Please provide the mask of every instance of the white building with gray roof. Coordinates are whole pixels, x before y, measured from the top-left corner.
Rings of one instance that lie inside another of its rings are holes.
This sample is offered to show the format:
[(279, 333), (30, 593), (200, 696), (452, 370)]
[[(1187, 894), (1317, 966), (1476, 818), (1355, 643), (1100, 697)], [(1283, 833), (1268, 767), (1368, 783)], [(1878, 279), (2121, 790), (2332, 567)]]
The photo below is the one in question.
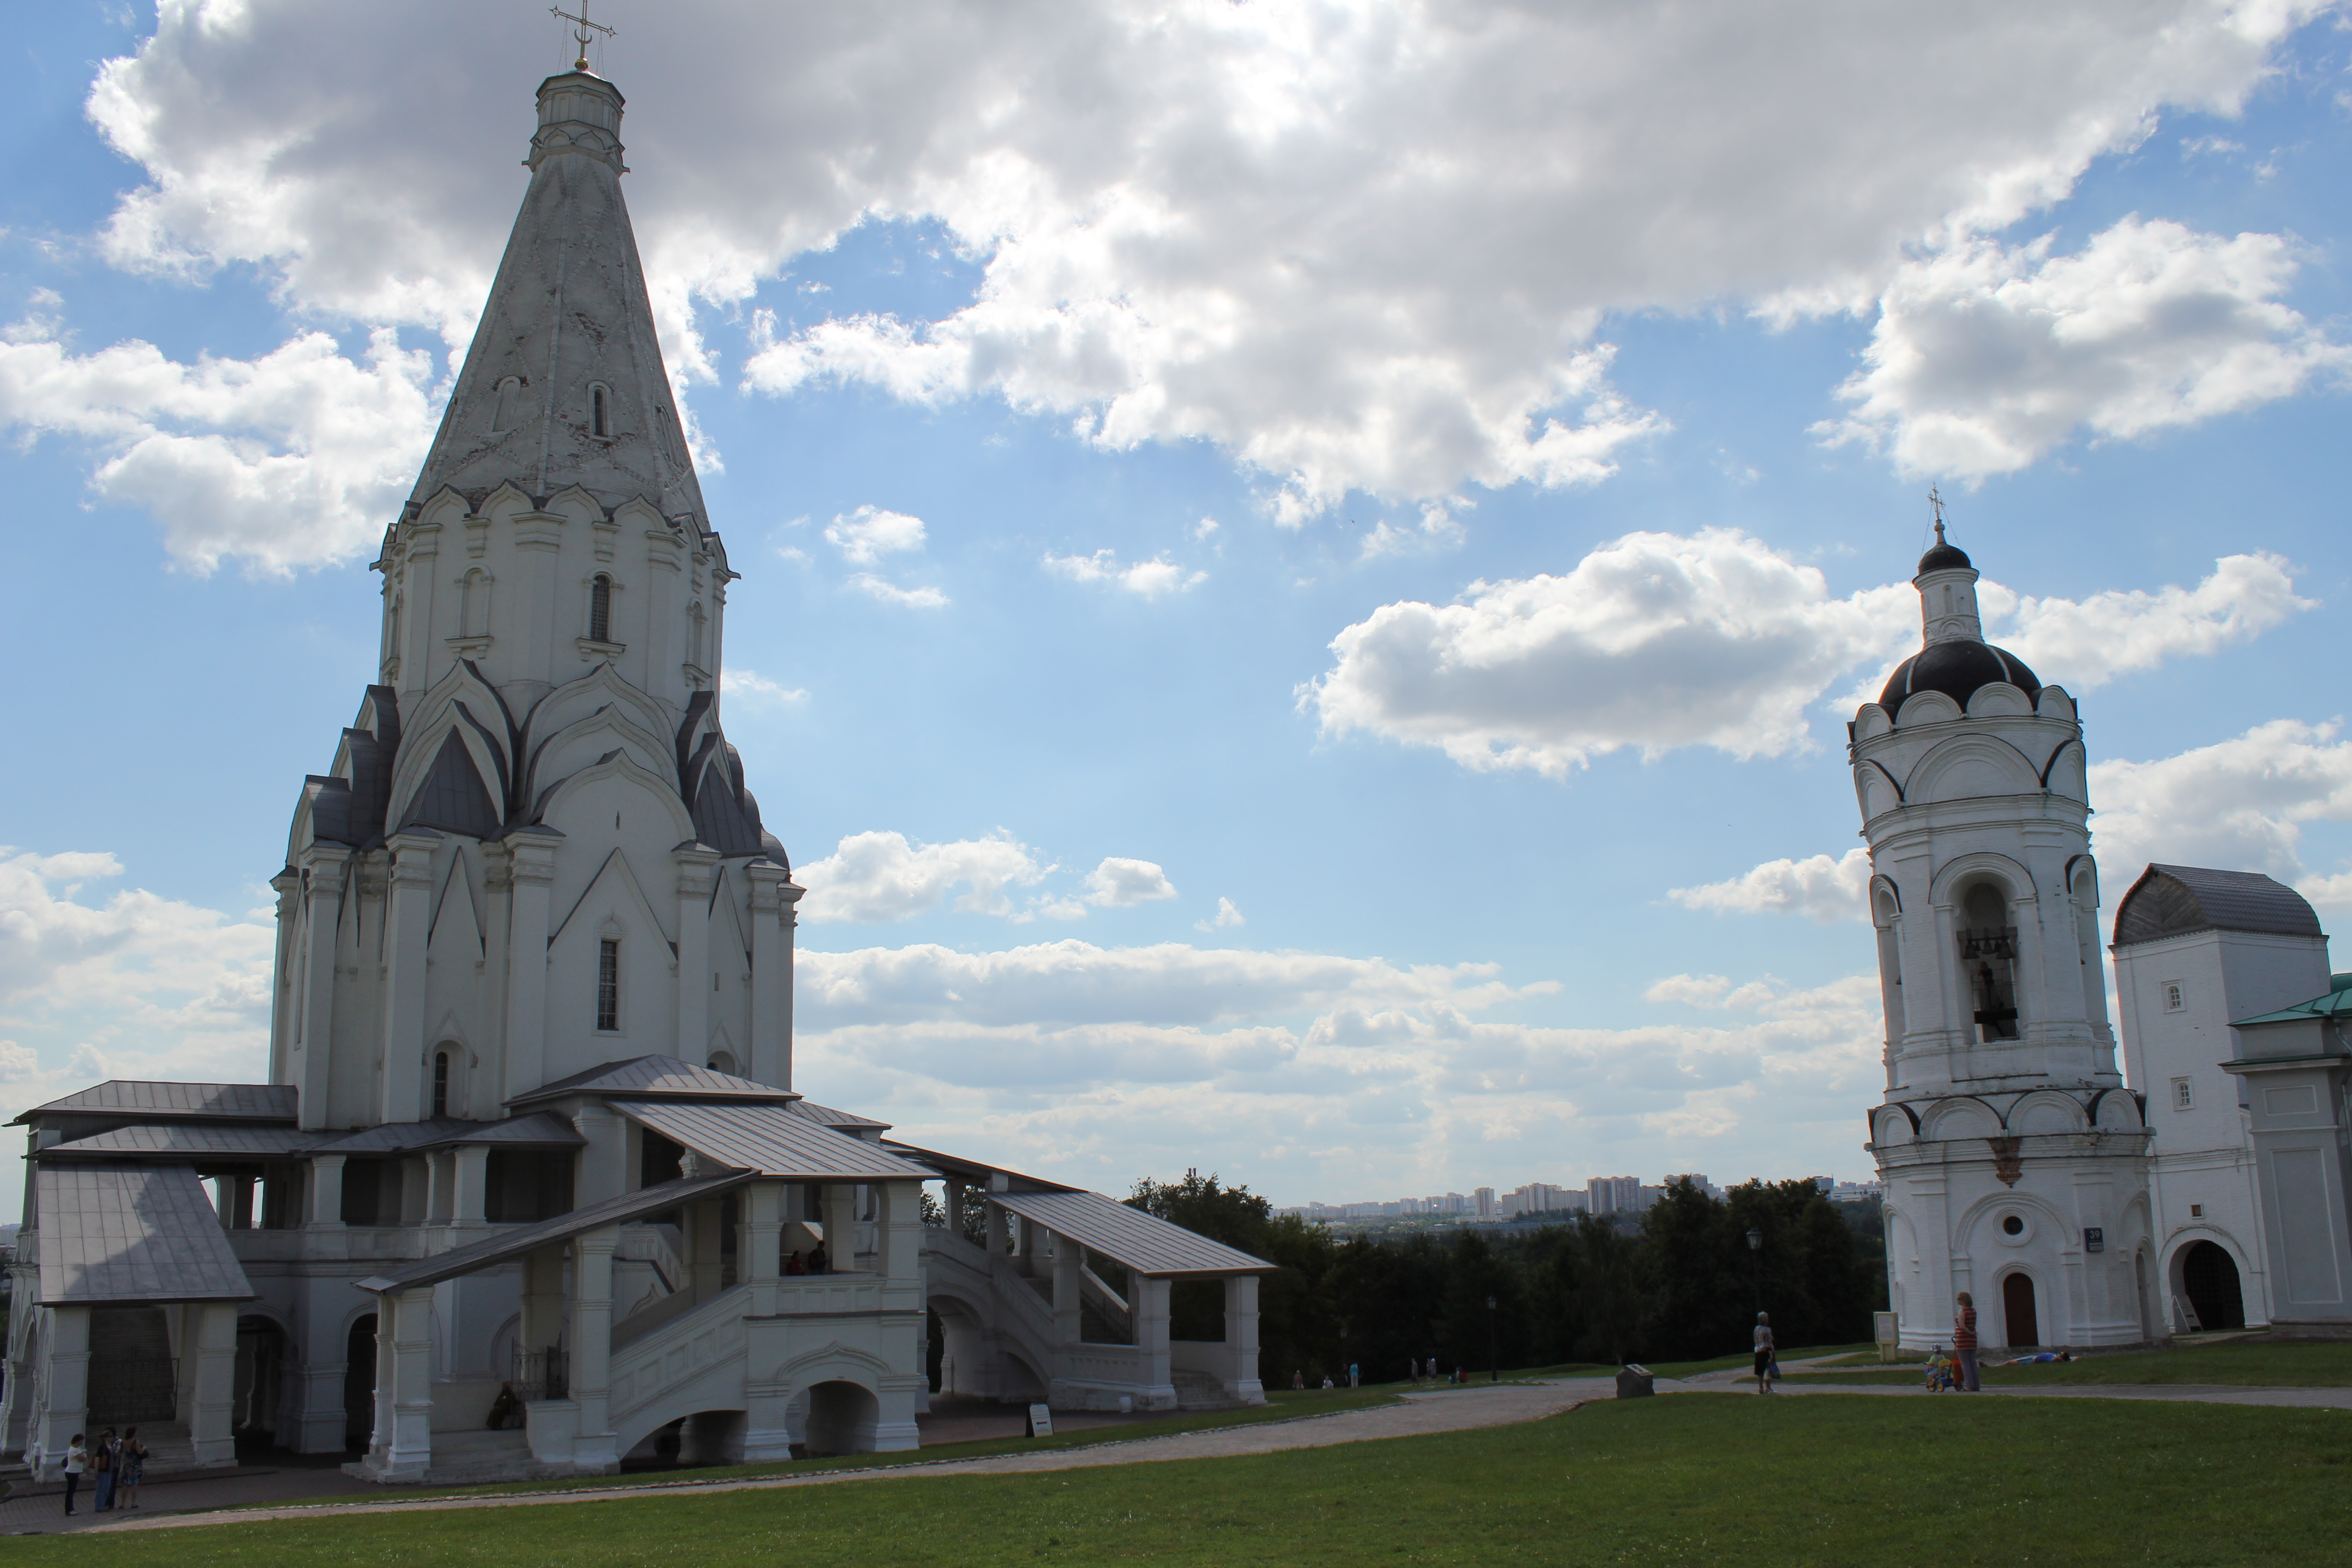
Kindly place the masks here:
[[(542, 82), (521, 210), (429, 457), (383, 544), (380, 661), (327, 771), (302, 784), (280, 873), (268, 1084), (105, 1083), (25, 1113), (34, 1173), (14, 1264), (0, 1457), (53, 1475), (72, 1434), (138, 1422), (163, 1468), (232, 1463), (241, 1436), (314, 1453), (356, 1448), (355, 1472), (383, 1481), (611, 1472), (630, 1451), (674, 1432), (686, 1456), (738, 1459), (914, 1446), (928, 1397), (926, 1316), (942, 1322), (945, 1392), (1095, 1408), (1258, 1402), (1255, 1281), (1271, 1266), (1093, 1194), (887, 1140), (885, 1122), (811, 1104), (792, 1089), (793, 907), (802, 894), (721, 725), (727, 552), (707, 514), (665, 369), (622, 192), (621, 93), (582, 67)], [(1224, 1280), (1225, 1338), (1211, 1343), (1170, 1339), (1168, 1291), (1177, 1279)], [(947, 1227), (923, 1224), (924, 1184), (943, 1183)]]

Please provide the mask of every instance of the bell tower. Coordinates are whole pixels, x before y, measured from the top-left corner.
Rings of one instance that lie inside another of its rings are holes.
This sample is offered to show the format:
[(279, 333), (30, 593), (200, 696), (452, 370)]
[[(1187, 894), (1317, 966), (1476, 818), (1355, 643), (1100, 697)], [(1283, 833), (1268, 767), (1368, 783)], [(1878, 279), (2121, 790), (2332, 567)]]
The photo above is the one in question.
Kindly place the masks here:
[(1849, 725), (1851, 766), (1872, 867), (1869, 893), (1885, 1014), (1885, 1095), (1871, 1117), (1871, 1147), (1888, 1191), (1890, 1290), (1906, 1345), (1948, 1342), (1955, 1293), (1974, 1294), (1987, 1345), (2119, 1343), (2147, 1339), (2130, 1237), (2146, 1238), (2145, 1131), (2139, 1107), (2122, 1084), (2106, 1006), (2082, 724), (2069, 695), (1983, 637), (1972, 561), (1945, 538), (1941, 521), (1913, 580), (1921, 598), (1923, 644)]

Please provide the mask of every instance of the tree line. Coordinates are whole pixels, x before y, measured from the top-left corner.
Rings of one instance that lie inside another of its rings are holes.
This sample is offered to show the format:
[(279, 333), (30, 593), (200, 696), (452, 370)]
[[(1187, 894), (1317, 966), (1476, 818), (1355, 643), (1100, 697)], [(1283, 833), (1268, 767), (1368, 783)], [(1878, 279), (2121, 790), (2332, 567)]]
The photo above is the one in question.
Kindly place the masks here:
[[(1260, 1286), (1261, 1378), (1269, 1388), (1288, 1386), (1295, 1371), (1312, 1386), (1359, 1363), (1366, 1382), (1402, 1379), (1414, 1361), (1468, 1369), (1704, 1359), (1747, 1351), (1759, 1300), (1770, 1314), (1779, 1344), (1792, 1347), (1865, 1342), (1886, 1295), (1878, 1215), (1874, 1205), (1832, 1205), (1811, 1182), (1748, 1183), (1718, 1200), (1686, 1181), (1675, 1182), (1639, 1219), (1570, 1215), (1555, 1223), (1468, 1227), (1394, 1238), (1339, 1237), (1295, 1215), (1274, 1215), (1269, 1200), (1209, 1174), (1170, 1183), (1139, 1180), (1127, 1203), (1277, 1266)], [(1171, 1336), (1181, 1339), (1223, 1339), (1223, 1288), (1214, 1281), (1177, 1281), (1171, 1294)]]

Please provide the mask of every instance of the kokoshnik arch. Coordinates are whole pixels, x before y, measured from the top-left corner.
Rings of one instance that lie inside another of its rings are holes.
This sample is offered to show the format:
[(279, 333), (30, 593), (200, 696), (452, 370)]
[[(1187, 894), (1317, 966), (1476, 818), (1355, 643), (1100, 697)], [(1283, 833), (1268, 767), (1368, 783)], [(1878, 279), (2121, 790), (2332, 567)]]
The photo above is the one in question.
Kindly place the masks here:
[[(384, 1482), (611, 1472), (630, 1450), (674, 1429), (688, 1458), (749, 1459), (914, 1446), (928, 1398), (927, 1314), (943, 1323), (942, 1391), (1082, 1408), (1259, 1404), (1255, 1286), (1269, 1265), (1093, 1194), (886, 1139), (887, 1123), (812, 1104), (791, 1089), (795, 882), (720, 722), (728, 553), (706, 510), (665, 369), (621, 187), (623, 95), (583, 66), (541, 83), (522, 206), (429, 457), (383, 543), (380, 664), (328, 772), (304, 781), (281, 870), (267, 1084), (104, 1083), (26, 1113), (33, 1167), (14, 1279), (0, 1450), (43, 1478), (58, 1473), (72, 1433), (139, 1421), (161, 1467), (232, 1463), (238, 1432), (314, 1453), (362, 1448), (352, 1471)], [(1171, 1341), (1168, 1293), (1176, 1279), (1223, 1281), (1224, 1338)], [(949, 1226), (922, 1224), (921, 1185), (937, 1181)], [(1100, 1258), (1126, 1269), (1123, 1291), (1089, 1266)]]

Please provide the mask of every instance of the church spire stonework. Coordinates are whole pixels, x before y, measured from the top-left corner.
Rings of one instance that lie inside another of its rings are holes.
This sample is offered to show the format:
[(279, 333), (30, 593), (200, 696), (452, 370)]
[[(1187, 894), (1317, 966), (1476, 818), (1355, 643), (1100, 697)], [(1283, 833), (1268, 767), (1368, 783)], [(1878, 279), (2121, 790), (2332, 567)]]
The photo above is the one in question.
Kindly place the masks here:
[(445, 486), (476, 497), (502, 482), (517, 482), (541, 498), (578, 484), (608, 508), (641, 496), (667, 518), (707, 531), (709, 521), (662, 358), (636, 245), (621, 190), (623, 94), (612, 84), (584, 70), (550, 77), (538, 89), (539, 125), (525, 163), (533, 174), (469, 350), (408, 507), (412, 517)]

